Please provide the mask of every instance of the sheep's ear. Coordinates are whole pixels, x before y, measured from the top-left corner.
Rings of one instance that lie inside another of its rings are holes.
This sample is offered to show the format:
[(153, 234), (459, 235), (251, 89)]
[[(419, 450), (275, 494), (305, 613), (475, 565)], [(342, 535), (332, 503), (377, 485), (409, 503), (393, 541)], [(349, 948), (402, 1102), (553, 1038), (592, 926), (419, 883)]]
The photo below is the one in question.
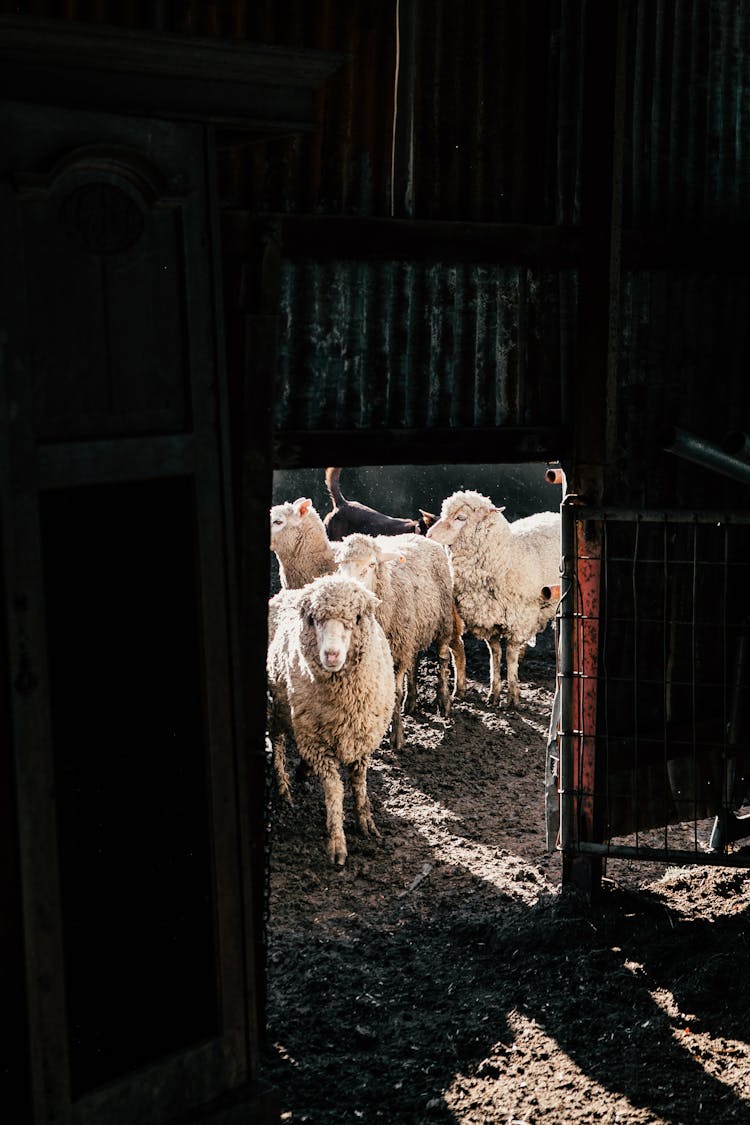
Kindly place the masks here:
[(479, 522), (485, 519), (490, 515), (496, 513), (501, 513), (505, 510), (505, 506), (500, 507), (496, 507), (476, 509), (475, 514), (477, 521)]
[(437, 516), (430, 512), (424, 510), (420, 508), (419, 510), (422, 517), (426, 525), (429, 526), (437, 520)]
[(312, 501), (308, 498), (300, 498), (295, 501), (295, 508), (297, 509), (299, 516), (305, 516), (312, 506)]
[(378, 562), (392, 562), (390, 561), (401, 563), (405, 562), (405, 556), (398, 552), (383, 550), (381, 550)]

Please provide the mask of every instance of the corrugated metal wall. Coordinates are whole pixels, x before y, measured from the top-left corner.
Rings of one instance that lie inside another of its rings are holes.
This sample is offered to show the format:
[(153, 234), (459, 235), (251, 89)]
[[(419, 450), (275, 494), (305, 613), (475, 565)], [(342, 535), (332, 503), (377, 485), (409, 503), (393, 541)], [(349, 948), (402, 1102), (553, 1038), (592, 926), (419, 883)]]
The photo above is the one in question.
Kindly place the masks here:
[(750, 428), (750, 380), (747, 373), (750, 356), (750, 276), (660, 270), (628, 274), (623, 287), (619, 360), (618, 425), (619, 494), (633, 504), (649, 506), (668, 501), (694, 506), (749, 505), (748, 489), (703, 469), (678, 474), (678, 464), (664, 454), (654, 432), (662, 425), (673, 425), (693, 432), (718, 445), (730, 430)]
[(624, 225), (639, 228), (664, 228), (696, 224), (749, 228), (750, 218), (745, 204), (750, 175), (750, 10), (745, 4), (722, 0), (642, 0), (632, 8), (630, 44), (630, 146), (625, 168), (627, 180)]
[(540, 381), (528, 379), (528, 370), (560, 374), (560, 353), (566, 345), (560, 335), (558, 277), (525, 269), (461, 265), (424, 265), (417, 263), (350, 262), (325, 264), (288, 263), (283, 272), (280, 388), (276, 406), (278, 428), (411, 428), (554, 425), (559, 421), (559, 393), (540, 396)]

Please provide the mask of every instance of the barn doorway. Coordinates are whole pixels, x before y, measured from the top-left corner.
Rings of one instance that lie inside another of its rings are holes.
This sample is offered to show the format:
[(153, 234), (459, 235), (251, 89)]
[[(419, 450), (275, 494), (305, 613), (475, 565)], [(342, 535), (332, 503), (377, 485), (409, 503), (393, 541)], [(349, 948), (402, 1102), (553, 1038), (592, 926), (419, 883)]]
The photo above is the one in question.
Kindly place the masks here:
[[(325, 811), (319, 783), (296, 786), (291, 809), (270, 789), (270, 874), (267, 909), (269, 1074), (282, 1090), (310, 1084), (310, 1105), (320, 1098), (321, 1061), (351, 1049), (362, 1056), (356, 1081), (364, 1089), (379, 1085), (383, 1120), (396, 1119), (407, 1074), (417, 1091), (434, 1089), (444, 1062), (435, 1057), (435, 1039), (448, 1043), (467, 1034), (466, 1008), (472, 988), (462, 996), (454, 956), (443, 944), (443, 920), (453, 918), (458, 929), (472, 930), (479, 915), (510, 909), (523, 918), (561, 879), (561, 856), (546, 845), (545, 800), (548, 732), (556, 684), (555, 629), (550, 625), (527, 652), (520, 666), (521, 704), (514, 710), (488, 703), (489, 661), (485, 642), (466, 635), (467, 694), (445, 721), (434, 706), (438, 664), (432, 651), (420, 663), (417, 712), (405, 718), (406, 743), (399, 753), (383, 745), (371, 761), (367, 784), (381, 841), (356, 836), (350, 803), (344, 807), (349, 855), (344, 869), (334, 868), (325, 854)], [(460, 489), (472, 489), (489, 497), (512, 521), (539, 511), (558, 511), (564, 490), (546, 480), (547, 462), (506, 465), (372, 466), (342, 469), (340, 483), (345, 496), (392, 515), (416, 517), (421, 509), (439, 515), (443, 499)], [(273, 504), (309, 497), (321, 517), (331, 508), (322, 468), (276, 471), (273, 484)], [(279, 589), (278, 565), (272, 554), (272, 593)], [(396, 1075), (392, 1089), (382, 1083), (384, 1073)], [(402, 1058), (389, 1057), (400, 1037)], [(474, 1003), (481, 1008), (480, 992), (473, 990)]]

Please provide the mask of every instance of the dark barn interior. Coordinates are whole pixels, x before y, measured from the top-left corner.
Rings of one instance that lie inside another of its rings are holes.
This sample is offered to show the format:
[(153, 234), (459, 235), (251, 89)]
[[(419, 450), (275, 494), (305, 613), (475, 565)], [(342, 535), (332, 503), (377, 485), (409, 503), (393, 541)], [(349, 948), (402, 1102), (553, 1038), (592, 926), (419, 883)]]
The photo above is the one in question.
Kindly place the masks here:
[[(595, 890), (604, 853), (618, 845), (670, 855), (670, 826), (686, 816), (716, 817), (714, 863), (748, 863), (726, 846), (747, 835), (739, 810), (747, 803), (750, 439), (749, 230), (750, 10), (732, 1), (469, 0), (159, 0), (0, 0), (0, 310), (0, 523), (3, 633), (0, 995), (6, 1031), (3, 1103), (18, 1106), (13, 1122), (99, 1124), (277, 1121), (278, 1103), (257, 1069), (265, 1008), (265, 648), (269, 580), (268, 519), (274, 471), (329, 465), (562, 464), (566, 482), (560, 612), (560, 715), (549, 821), (560, 829), (565, 879)], [(116, 996), (102, 985), (113, 958), (120, 964)]]

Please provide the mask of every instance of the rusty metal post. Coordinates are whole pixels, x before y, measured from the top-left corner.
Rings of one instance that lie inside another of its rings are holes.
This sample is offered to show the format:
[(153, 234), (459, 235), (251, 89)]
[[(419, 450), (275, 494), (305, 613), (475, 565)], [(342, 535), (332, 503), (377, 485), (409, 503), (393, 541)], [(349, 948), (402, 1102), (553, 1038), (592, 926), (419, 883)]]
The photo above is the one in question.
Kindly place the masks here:
[(581, 520), (577, 498), (572, 497), (562, 505), (563, 572), (561, 585), (560, 638), (560, 677), (561, 687), (560, 756), (561, 846), (563, 853), (563, 881), (575, 883), (591, 897), (598, 891), (601, 877), (601, 857), (582, 854), (580, 844), (594, 842), (595, 828), (596, 729), (598, 693), (601, 533), (599, 526)]
[(561, 506), (562, 526), (562, 565), (560, 606), (558, 611), (559, 631), (558, 688), (560, 695), (560, 721), (559, 742), (560, 844), (564, 859), (572, 855), (577, 838), (577, 805), (575, 783), (576, 772), (575, 767), (578, 747), (574, 705), (575, 695), (573, 679), (575, 672), (575, 518), (573, 506), (569, 501)]

